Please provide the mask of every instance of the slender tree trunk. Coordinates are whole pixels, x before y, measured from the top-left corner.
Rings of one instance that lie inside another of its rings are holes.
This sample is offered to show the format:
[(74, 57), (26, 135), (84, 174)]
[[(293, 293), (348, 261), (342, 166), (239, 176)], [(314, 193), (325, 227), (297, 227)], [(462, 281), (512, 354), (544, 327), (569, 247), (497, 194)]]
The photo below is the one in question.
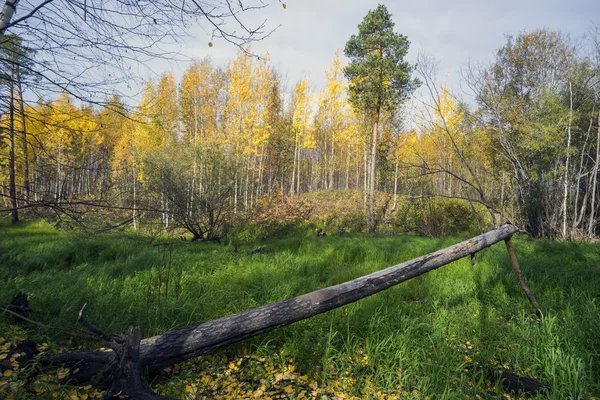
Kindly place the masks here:
[(133, 228), (136, 232), (138, 228), (137, 205), (137, 177), (136, 154), (135, 150), (136, 148), (135, 137), (132, 129), (131, 136), (131, 144), (132, 166), (132, 172), (133, 194), (133, 208), (132, 212)]
[(195, 190), (196, 186), (198, 165), (197, 154), (198, 130), (198, 123), (199, 125), (198, 117), (197, 102), (195, 99), (193, 104), (194, 110), (194, 121), (193, 144), (193, 157), (192, 174), (192, 178), (190, 186), (190, 191), (188, 211), (188, 217), (192, 218), (191, 217), (193, 213), (195, 197)]
[[(451, 198), (454, 195), (453, 190), (452, 181), (453, 183), (453, 177), (449, 175), (448, 177), (447, 175), (448, 189), (448, 193)], [(460, 185), (459, 187), (459, 194), (460, 192)], [(462, 176), (462, 172), (461, 170), (461, 174)], [(448, 167), (451, 168), (453, 167)]]
[[(2, 198), (5, 209), (6, 208), (10, 207), (10, 205), (8, 201), (7, 202), (7, 197), (5, 193), (5, 182), (0, 182), (0, 186), (1, 190), (0, 193), (2, 194)], [(0, 131), (1, 133), (1, 129)]]
[(594, 236), (595, 232), (596, 222), (595, 218), (595, 214), (596, 204), (595, 206), (596, 196), (597, 178), (600, 162), (600, 110), (598, 113), (598, 128), (597, 137), (596, 156), (594, 166), (592, 172), (592, 189), (591, 202), (590, 217), (588, 227), (588, 235), (590, 238)]
[(244, 192), (244, 210), (248, 210), (248, 195), (249, 177), (249, 168), (250, 168), (249, 164), (249, 160), (247, 160), (246, 165), (245, 187)]
[(334, 178), (335, 174), (334, 170), (335, 166), (335, 149), (334, 144), (335, 136), (333, 132), (332, 131), (331, 138), (331, 147), (330, 168), (330, 176), (329, 189), (333, 189), (334, 187)]
[(297, 171), (296, 188), (296, 194), (299, 195), (300, 195), (300, 186), (301, 168), (300, 149), (298, 149)]
[(371, 177), (369, 191), (369, 232), (371, 233), (375, 232), (376, 228), (375, 215), (375, 193), (376, 171), (376, 156), (378, 133), (378, 128), (380, 115), (380, 111), (381, 107), (379, 101), (376, 111), (373, 132), (371, 158), (370, 173)]
[(505, 173), (503, 170), (502, 175), (501, 189), (500, 206), (500, 216), (501, 222), (499, 223), (504, 223), (504, 202), (505, 182)]
[(23, 161), (23, 182), (25, 193), (25, 199), (26, 203), (30, 203), (30, 193), (29, 166), (28, 143), (27, 139), (26, 122), (24, 107), (24, 103), (22, 87), (20, 73), (18, 67), (16, 71), (17, 81), (17, 86), (19, 94), (19, 100), (21, 119), (22, 130), (21, 135), (22, 133)]
[(356, 163), (356, 174), (355, 183), (354, 187), (357, 192), (360, 184), (360, 159), (357, 158)]
[(570, 109), (568, 126), (567, 153), (565, 164), (564, 183), (563, 206), (563, 226), (562, 231), (563, 239), (567, 239), (567, 227), (568, 207), (567, 203), (568, 197), (568, 190), (569, 182), (568, 178), (570, 157), (571, 135), (571, 131), (573, 110), (573, 98), (572, 85), (569, 80), (570, 100)]
[(56, 199), (59, 200), (61, 199), (61, 174), (62, 152), (62, 138), (63, 137), (59, 138), (58, 149), (58, 155), (56, 173), (56, 189), (55, 191)]
[(290, 194), (293, 196), (295, 193), (295, 178), (297, 165), (298, 151), (298, 135), (296, 131), (295, 135), (294, 144), (294, 153), (293, 164), (291, 180), (290, 190)]
[(132, 173), (133, 177), (133, 207), (132, 214), (133, 224), (133, 228), (136, 232), (138, 227), (137, 214), (137, 209), (136, 211), (137, 203), (136, 174), (136, 170), (135, 161), (133, 163)]
[(281, 199), (283, 204), (285, 197), (285, 181), (284, 174), (285, 176), (284, 170), (285, 169), (281, 168)]
[(315, 190), (318, 188), (318, 184), (314, 181), (319, 178), (317, 178), (317, 171), (318, 173), (316, 166), (317, 166), (317, 162), (316, 157), (309, 156), (309, 161), (310, 165), (311, 177), (309, 187), (307, 191), (308, 192)]
[(345, 190), (347, 191), (349, 188), (349, 182), (350, 164), (350, 147), (348, 147), (347, 155), (346, 172)]
[(255, 191), (253, 186), (257, 180), (256, 167), (256, 157), (252, 155), (253, 161), (253, 162), (249, 160), (249, 169), (251, 164), (252, 164), (252, 175), (250, 183), (250, 188), (249, 192), (250, 194), (250, 199), (249, 203), (251, 208), (253, 207), (254, 195)]
[(368, 162), (367, 153), (367, 140), (366, 137), (363, 143), (364, 173), (363, 203), (363, 209), (366, 210), (367, 204), (367, 183), (368, 173), (367, 160)]
[(19, 222), (18, 210), (18, 206), (16, 190), (15, 163), (15, 141), (14, 118), (14, 91), (15, 71), (15, 67), (14, 63), (11, 63), (11, 72), (9, 108), (9, 183), (9, 193), (12, 207), (11, 216), (12, 223), (15, 224)]
[(328, 142), (326, 137), (324, 140), (324, 147), (322, 152), (320, 152), (321, 154), (321, 158), (323, 169), (322, 167), (321, 176), (321, 180), (320, 182), (322, 191), (323, 190), (327, 190), (328, 188), (328, 167), (327, 169), (328, 163)]
[(392, 209), (393, 210), (395, 211), (397, 207), (397, 197), (398, 177), (398, 158), (396, 158), (395, 166), (394, 183), (394, 201)]
[(234, 214), (237, 214), (238, 194), (238, 172), (237, 161), (236, 163), (235, 175), (234, 182)]
[(574, 212), (572, 226), (573, 233), (578, 228), (582, 221), (585, 212), (586, 204), (589, 192), (589, 188), (585, 192), (580, 211), (578, 212), (580, 194), (581, 190), (580, 188), (584, 165), (587, 167), (587, 159), (588, 143), (594, 120), (595, 104), (593, 105), (590, 121), (583, 145), (581, 148), (579, 169), (577, 173), (576, 188), (576, 194), (574, 204)]

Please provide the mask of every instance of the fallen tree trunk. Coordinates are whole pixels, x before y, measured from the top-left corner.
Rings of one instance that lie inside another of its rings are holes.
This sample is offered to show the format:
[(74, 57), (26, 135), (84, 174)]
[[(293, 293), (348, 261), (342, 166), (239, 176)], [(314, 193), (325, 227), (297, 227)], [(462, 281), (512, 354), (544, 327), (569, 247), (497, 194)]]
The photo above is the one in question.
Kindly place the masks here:
[[(374, 294), (425, 273), (477, 252), (496, 243), (508, 239), (519, 229), (512, 225), (505, 225), (496, 229), (447, 248), (376, 272), (347, 282), (322, 289), (293, 298), (255, 308), (233, 315), (195, 325), (179, 328), (141, 341), (140, 352), (141, 364), (150, 370), (154, 370), (201, 355), (222, 347), (337, 308)], [(78, 373), (70, 377), (79, 381), (89, 380), (94, 373), (104, 371), (116, 362), (112, 353), (90, 352), (72, 353), (72, 362), (78, 361)], [(64, 362), (70, 359), (67, 354), (61, 354), (54, 361)]]

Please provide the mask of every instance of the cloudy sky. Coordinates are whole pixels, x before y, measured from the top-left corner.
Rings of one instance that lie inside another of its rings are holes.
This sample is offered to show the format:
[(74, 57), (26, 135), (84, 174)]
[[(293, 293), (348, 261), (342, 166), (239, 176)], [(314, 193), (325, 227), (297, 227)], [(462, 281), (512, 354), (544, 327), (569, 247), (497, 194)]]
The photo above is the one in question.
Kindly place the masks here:
[[(479, 0), (423, 0), (401, 1), (341, 0), (280, 0), (286, 3), (286, 9), (276, 0), (272, 0), (268, 7), (257, 12), (243, 14), (243, 18), (251, 27), (266, 19), (269, 27), (281, 26), (268, 38), (254, 45), (253, 50), (258, 53), (268, 52), (272, 62), (291, 86), (305, 73), (309, 75), (314, 91), (324, 87), (324, 69), (330, 65), (337, 49), (342, 49), (350, 36), (357, 32), (357, 26), (367, 12), (381, 2), (387, 6), (393, 17), (398, 32), (407, 36), (411, 43), (408, 60), (414, 62), (419, 51), (424, 51), (434, 56), (438, 61), (440, 80), (447, 80), (454, 90), (459, 90), (460, 70), (470, 61), (490, 62), (496, 50), (506, 42), (505, 34), (517, 34), (524, 30), (547, 28), (570, 34), (572, 38), (579, 38), (596, 25), (600, 25), (600, 0), (505, 0), (501, 1)], [(205, 31), (203, 27), (197, 27), (192, 35), (196, 38), (188, 41), (183, 51), (188, 55), (198, 59), (210, 56), (216, 65), (224, 65), (235, 56), (236, 48), (223, 41), (215, 40), (212, 48), (208, 46), (211, 31)], [(186, 65), (170, 65), (156, 64), (151, 67), (156, 72), (166, 69), (171, 69), (179, 76)]]

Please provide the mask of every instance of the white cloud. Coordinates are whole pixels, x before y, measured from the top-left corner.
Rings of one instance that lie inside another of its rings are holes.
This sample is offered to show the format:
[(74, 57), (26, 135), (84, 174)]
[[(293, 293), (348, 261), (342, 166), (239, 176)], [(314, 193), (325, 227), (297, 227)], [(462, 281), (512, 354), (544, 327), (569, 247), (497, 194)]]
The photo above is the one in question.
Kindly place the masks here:
[[(569, 33), (574, 37), (582, 36), (592, 25), (593, 19), (600, 14), (600, 2), (593, 0), (507, 0), (503, 1), (461, 0), (456, 1), (430, 0), (408, 2), (383, 1), (393, 15), (397, 31), (407, 36), (411, 43), (408, 61), (415, 62), (418, 51), (423, 50), (438, 59), (441, 81), (447, 76), (450, 86), (457, 91), (460, 69), (470, 60), (488, 62), (492, 59), (496, 50), (506, 42), (505, 35), (544, 27)], [(281, 3), (272, 0), (268, 8), (241, 15), (245, 22), (251, 26), (260, 24), (265, 18), (269, 27), (281, 26), (268, 38), (255, 44), (253, 48), (256, 53), (269, 52), (272, 64), (287, 78), (290, 88), (305, 72), (310, 76), (313, 89), (319, 90), (325, 85), (324, 70), (330, 65), (337, 49), (342, 49), (350, 36), (357, 31), (357, 26), (369, 9), (375, 8), (379, 2), (367, 0), (283, 0), (288, 8), (283, 8)], [(190, 33), (195, 39), (187, 41), (187, 46), (182, 50), (186, 55), (199, 59), (209, 56), (216, 65), (225, 66), (228, 61), (234, 58), (237, 49), (229, 43), (216, 39), (212, 48), (207, 45), (211, 38), (205, 27), (199, 26)], [(159, 72), (170, 68), (179, 76), (186, 65), (174, 66), (161, 61), (151, 65), (152, 69)]]

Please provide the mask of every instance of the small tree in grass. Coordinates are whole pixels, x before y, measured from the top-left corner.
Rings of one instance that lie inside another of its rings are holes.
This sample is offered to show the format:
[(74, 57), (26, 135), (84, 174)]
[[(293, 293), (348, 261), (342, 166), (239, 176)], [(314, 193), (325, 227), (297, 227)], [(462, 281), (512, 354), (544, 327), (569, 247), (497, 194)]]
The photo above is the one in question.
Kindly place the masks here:
[[(218, 241), (227, 234), (227, 225), (231, 222), (230, 218), (233, 212), (232, 198), (235, 184), (235, 175), (233, 163), (227, 159), (225, 152), (217, 148), (204, 148), (197, 146), (185, 150), (181, 144), (168, 149), (165, 154), (152, 156), (146, 161), (153, 172), (149, 178), (151, 189), (155, 190), (159, 189), (166, 194), (167, 204), (167, 211), (175, 223), (189, 231), (193, 236), (193, 240), (214, 240)], [(194, 172), (192, 166), (192, 158), (203, 159), (203, 167)]]
[(418, 80), (410, 77), (414, 67), (404, 60), (409, 47), (409, 42), (405, 36), (394, 32), (394, 24), (391, 15), (385, 6), (379, 4), (376, 9), (369, 11), (358, 27), (359, 31), (358, 35), (352, 35), (346, 44), (344, 52), (346, 56), (350, 58), (350, 63), (344, 70), (345, 76), (350, 80), (349, 91), (349, 99), (353, 106), (360, 110), (373, 119), (373, 133), (371, 153), (369, 196), (369, 231), (374, 233), (376, 226), (374, 211), (375, 175), (378, 128), (381, 111), (392, 111), (402, 104), (419, 84)]

